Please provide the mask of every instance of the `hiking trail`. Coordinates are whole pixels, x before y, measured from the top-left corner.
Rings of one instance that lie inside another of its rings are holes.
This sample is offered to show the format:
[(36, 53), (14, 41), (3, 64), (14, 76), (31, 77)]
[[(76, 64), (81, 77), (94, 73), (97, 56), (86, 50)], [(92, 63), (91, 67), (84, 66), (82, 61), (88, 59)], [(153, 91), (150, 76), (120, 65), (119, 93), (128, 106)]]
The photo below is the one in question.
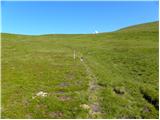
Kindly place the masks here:
[(101, 116), (102, 112), (101, 114), (101, 109), (100, 107), (98, 95), (100, 88), (100, 87), (97, 83), (97, 79), (96, 77), (89, 66), (87, 65), (86, 60), (83, 60), (82, 62), (81, 58), (83, 57), (79, 57), (81, 62), (84, 66), (86, 70), (87, 75), (89, 79), (88, 96), (89, 94), (88, 98), (89, 104), (89, 116), (87, 117), (92, 118), (102, 118)]

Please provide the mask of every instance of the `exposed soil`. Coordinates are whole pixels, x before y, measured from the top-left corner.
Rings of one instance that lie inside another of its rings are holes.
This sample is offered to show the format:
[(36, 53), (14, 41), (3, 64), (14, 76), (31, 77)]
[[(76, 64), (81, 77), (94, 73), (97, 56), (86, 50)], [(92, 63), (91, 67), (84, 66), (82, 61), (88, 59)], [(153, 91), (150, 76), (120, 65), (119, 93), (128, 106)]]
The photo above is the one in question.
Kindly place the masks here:
[(49, 115), (51, 118), (58, 118), (63, 116), (63, 113), (59, 111), (55, 112), (50, 112)]
[(60, 96), (57, 98), (61, 101), (67, 101), (71, 99), (69, 96)]

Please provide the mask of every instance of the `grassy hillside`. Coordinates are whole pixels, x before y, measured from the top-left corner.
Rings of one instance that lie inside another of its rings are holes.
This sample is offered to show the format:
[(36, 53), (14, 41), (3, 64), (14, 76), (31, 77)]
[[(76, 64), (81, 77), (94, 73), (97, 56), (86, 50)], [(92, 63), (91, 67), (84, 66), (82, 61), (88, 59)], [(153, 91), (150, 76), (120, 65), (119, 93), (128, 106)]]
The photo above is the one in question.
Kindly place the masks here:
[(125, 32), (123, 31), (129, 32), (133, 32), (131, 31), (137, 32), (135, 31), (139, 32), (142, 31), (140, 32), (144, 31), (142, 32), (150, 32), (148, 31), (153, 32), (158, 32), (158, 28), (159, 24), (158, 22), (151, 22), (149, 23), (145, 24), (147, 23), (137, 25), (124, 28), (119, 30), (120, 31)]
[[(158, 118), (159, 112), (158, 108), (159, 104), (158, 89), (159, 89), (158, 82), (158, 22), (154, 22), (126, 28), (111, 33), (66, 35), (52, 35), (30, 36), (6, 34), (2, 34), (2, 118)], [(36, 95), (41, 92), (46, 93), (45, 96)]]

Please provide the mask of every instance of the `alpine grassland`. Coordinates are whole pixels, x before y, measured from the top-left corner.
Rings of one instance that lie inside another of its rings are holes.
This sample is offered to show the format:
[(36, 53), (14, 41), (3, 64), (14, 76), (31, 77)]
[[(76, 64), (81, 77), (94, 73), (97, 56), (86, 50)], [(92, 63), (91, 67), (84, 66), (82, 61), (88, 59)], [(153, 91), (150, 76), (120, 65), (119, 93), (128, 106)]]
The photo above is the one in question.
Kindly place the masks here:
[(158, 61), (159, 55), (158, 36), (159, 32), (158, 27), (158, 22), (152, 22), (133, 26), (118, 30), (113, 32), (93, 34), (58, 34), (36, 35), (22, 35), (5, 33), (1, 33), (2, 56), (1, 63), (2, 70), (1, 91), (2, 104), (1, 109), (1, 118), (49, 118), (100, 118), (106, 118), (110, 119), (115, 118), (128, 119), (151, 118), (158, 119), (159, 115), (159, 87), (158, 72), (159, 66)]

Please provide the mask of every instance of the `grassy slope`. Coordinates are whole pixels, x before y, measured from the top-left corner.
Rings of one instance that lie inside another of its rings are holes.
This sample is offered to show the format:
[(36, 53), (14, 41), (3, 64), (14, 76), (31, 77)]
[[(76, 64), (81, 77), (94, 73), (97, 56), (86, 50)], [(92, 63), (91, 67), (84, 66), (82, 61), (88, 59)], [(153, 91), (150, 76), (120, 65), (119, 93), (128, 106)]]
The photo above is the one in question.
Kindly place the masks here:
[[(2, 118), (97, 118), (158, 118), (158, 40), (158, 22), (140, 25), (139, 25), (120, 30), (116, 32), (95, 34), (77, 35), (53, 35), (31, 36), (27, 36), (6, 34), (2, 34)], [(95, 116), (89, 113), (90, 109), (85, 109), (80, 106), (84, 104), (89, 105), (93, 104), (95, 99), (99, 104), (101, 114)], [(44, 98), (31, 99), (38, 91), (44, 91), (48, 93), (48, 96)], [(91, 94), (89, 90), (90, 86), (90, 81), (95, 81), (97, 94)], [(73, 51), (76, 50), (76, 60), (73, 60)], [(84, 59), (82, 63), (79, 59), (82, 55)], [(88, 74), (85, 65), (91, 70)], [(90, 100), (89, 97), (94, 97), (94, 100)], [(93, 75), (97, 81), (94, 80)]]

